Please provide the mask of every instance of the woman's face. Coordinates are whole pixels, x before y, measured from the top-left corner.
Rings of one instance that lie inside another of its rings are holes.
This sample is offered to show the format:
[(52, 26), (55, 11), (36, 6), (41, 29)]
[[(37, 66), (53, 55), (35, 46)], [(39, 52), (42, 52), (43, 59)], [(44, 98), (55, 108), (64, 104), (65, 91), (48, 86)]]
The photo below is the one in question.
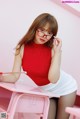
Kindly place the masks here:
[(43, 44), (50, 40), (53, 34), (50, 32), (48, 32), (49, 24), (48, 23), (42, 28), (38, 28), (36, 31), (34, 42), (37, 44)]

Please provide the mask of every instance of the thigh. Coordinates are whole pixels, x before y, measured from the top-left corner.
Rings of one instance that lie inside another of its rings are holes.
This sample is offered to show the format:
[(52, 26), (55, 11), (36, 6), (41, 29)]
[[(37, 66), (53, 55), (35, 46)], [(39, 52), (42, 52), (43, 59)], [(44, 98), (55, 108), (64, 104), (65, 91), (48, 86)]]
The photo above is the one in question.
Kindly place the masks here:
[(56, 119), (56, 115), (57, 105), (57, 98), (50, 98), (50, 105), (49, 110), (48, 119)]
[(57, 119), (69, 119), (69, 113), (68, 115), (65, 111), (65, 108), (69, 106), (70, 107), (72, 107), (74, 104), (76, 96), (76, 91), (67, 95), (61, 96), (58, 101), (58, 106), (57, 115)]

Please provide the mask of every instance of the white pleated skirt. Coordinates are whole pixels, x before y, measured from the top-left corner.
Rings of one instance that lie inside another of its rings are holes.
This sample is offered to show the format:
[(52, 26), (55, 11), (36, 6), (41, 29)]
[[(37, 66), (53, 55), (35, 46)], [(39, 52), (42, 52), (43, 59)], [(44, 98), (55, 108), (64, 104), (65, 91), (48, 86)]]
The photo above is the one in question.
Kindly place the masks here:
[(52, 83), (46, 84), (48, 85), (40, 86), (40, 88), (44, 91), (42, 92), (49, 91), (52, 95), (52, 97), (58, 97), (66, 95), (71, 93), (78, 90), (76, 89), (78, 88), (76, 80), (69, 74), (61, 70), (60, 73), (60, 77), (58, 81), (56, 81), (58, 82), (54, 84)]

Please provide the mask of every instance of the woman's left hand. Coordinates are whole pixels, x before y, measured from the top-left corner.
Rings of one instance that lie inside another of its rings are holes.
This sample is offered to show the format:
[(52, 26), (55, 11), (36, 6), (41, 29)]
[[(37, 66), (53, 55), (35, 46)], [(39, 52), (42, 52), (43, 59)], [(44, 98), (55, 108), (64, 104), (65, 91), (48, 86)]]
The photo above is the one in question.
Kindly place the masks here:
[(53, 43), (53, 47), (54, 53), (60, 53), (61, 51), (62, 43), (61, 39), (57, 38), (55, 38)]

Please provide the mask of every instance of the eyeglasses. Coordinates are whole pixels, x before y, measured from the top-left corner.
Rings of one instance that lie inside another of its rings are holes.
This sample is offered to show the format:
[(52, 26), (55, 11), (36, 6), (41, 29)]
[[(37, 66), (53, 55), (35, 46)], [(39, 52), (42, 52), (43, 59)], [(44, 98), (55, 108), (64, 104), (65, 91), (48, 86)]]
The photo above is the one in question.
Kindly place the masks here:
[(50, 33), (43, 29), (39, 28), (38, 30), (37, 28), (37, 32), (40, 37), (42, 37), (46, 36), (47, 39), (52, 37), (53, 34), (50, 32)]

